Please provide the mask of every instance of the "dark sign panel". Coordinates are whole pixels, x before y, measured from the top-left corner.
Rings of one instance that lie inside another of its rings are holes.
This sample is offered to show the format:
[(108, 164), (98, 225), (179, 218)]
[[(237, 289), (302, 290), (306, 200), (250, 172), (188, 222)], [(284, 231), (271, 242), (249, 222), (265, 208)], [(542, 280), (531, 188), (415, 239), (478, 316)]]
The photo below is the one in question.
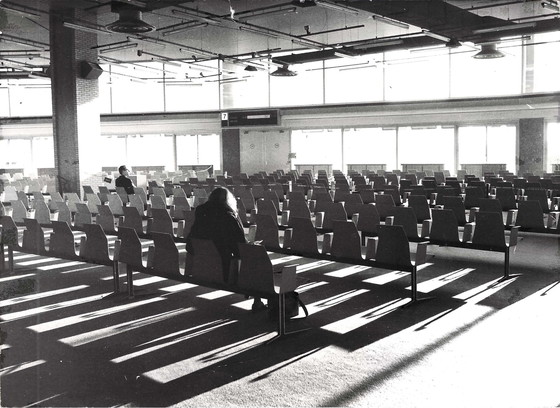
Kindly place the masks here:
[(279, 110), (259, 110), (257, 111), (244, 111), (222, 112), (221, 115), (221, 123), (222, 127), (235, 127), (258, 126), (274, 126), (279, 125)]

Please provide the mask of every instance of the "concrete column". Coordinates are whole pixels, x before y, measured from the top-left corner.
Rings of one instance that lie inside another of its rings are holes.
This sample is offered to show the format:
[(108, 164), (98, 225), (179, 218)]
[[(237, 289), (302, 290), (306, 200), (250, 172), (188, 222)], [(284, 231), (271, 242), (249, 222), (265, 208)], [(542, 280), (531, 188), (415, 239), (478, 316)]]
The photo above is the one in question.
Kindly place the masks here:
[(96, 162), (100, 151), (100, 119), (99, 90), (97, 78), (91, 79), (83, 78), (82, 62), (97, 63), (97, 50), (90, 49), (97, 44), (96, 34), (77, 31), (63, 26), (63, 18), (57, 15), (51, 15), (50, 19), (51, 69), (51, 80), (53, 115), (53, 127), (55, 158), (55, 165), (57, 169), (60, 181), (58, 188), (63, 192), (73, 192), (80, 193), (81, 185), (85, 179), (102, 170)]
[(525, 173), (532, 173), (536, 175), (541, 175), (544, 170), (544, 164), (545, 160), (544, 153), (544, 129), (545, 123), (544, 118), (532, 118), (528, 119), (519, 119), (518, 162), (518, 175), (522, 175)]
[(222, 160), (223, 164), (222, 169), (228, 172), (228, 175), (239, 175), (241, 171), (240, 154), (240, 129), (222, 129)]

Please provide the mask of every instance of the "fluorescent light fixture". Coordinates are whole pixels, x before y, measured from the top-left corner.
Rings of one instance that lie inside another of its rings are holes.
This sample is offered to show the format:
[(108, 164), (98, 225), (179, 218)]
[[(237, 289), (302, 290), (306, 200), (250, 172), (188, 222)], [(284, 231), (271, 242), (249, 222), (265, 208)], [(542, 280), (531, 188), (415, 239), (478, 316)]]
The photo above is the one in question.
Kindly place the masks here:
[(376, 64), (370, 64), (369, 61), (367, 62), (357, 64), (353, 64), (345, 67), (340, 67), (339, 70), (340, 71), (354, 70), (358, 69), (371, 68), (375, 68), (377, 67)]
[(328, 2), (329, 1), (316, 0), (316, 5), (327, 9), (343, 12), (351, 14), (357, 15), (362, 11), (351, 7), (345, 6), (339, 4)]
[(395, 26), (400, 28), (407, 29), (410, 27), (409, 24), (390, 18), (383, 16), (375, 14), (372, 16), (373, 20), (378, 21)]
[(117, 45), (99, 49), (99, 53), (103, 54), (104, 53), (110, 52), (123, 50), (132, 48), (136, 48), (138, 45), (138, 43), (127, 43), (125, 44)]
[(267, 10), (255, 11), (250, 14), (243, 15), (237, 14), (238, 20), (248, 20), (253, 18), (257, 18), (263, 16), (280, 15), (284, 15), (289, 13), (293, 13), (297, 11), (297, 7), (290, 7), (288, 8), (284, 8), (271, 10)]
[(160, 61), (161, 62), (170, 65), (178, 67), (182, 67), (183, 66), (179, 63), (171, 61), (169, 58), (161, 55), (142, 50), (138, 50), (136, 54), (140, 57), (144, 54), (154, 57)]
[(184, 15), (191, 18), (201, 21), (208, 22), (206, 23), (217, 25), (215, 24), (220, 24), (220, 21), (211, 17), (198, 14), (197, 13), (196, 11), (187, 10), (181, 9), (172, 9), (172, 13), (175, 14)]
[(526, 23), (510, 24), (508, 25), (489, 28), (473, 30), (472, 32), (475, 34), (479, 34), (496, 32), (512, 30), (516, 30), (526, 28), (531, 28), (536, 26), (536, 22), (528, 22)]
[(452, 39), (451, 38), (435, 33), (432, 32), (428, 30), (423, 29), (422, 32), (427, 36), (444, 42), (448, 42)]
[(208, 26), (208, 23), (204, 22), (187, 22), (183, 23), (176, 24), (158, 29), (157, 31), (161, 31), (163, 36), (166, 36), (183, 32), (194, 29)]
[(6, 51), (0, 51), (0, 58), (7, 57), (11, 57), (18, 58), (16, 57), (27, 58), (39, 57), (42, 55), (38, 52), (30, 51), (8, 50), (4, 50)]
[(263, 35), (273, 38), (278, 39), (278, 37), (276, 34), (266, 31), (257, 30), (253, 28), (242, 26), (241, 26), (238, 28), (242, 31), (244, 31), (256, 34)]
[(19, 8), (18, 8), (0, 3), (0, 9), (2, 9), (8, 12), (22, 16), (32, 18), (37, 18), (41, 16), (38, 13), (30, 11), (26, 8), (25, 7)]
[(312, 43), (305, 41), (298, 40), (296, 39), (292, 39), (292, 43), (297, 44), (302, 46), (320, 51), (324, 48)]
[(372, 41), (356, 45), (352, 48), (357, 49), (365, 49), (379, 47), (398, 45), (403, 44), (404, 41), (401, 39), (397, 39), (399, 40), (381, 41)]
[(88, 25), (79, 24), (68, 22), (63, 22), (63, 26), (69, 28), (81, 31), (93, 33), (98, 34), (111, 34), (110, 32), (101, 27), (97, 27)]
[(19, 37), (12, 36), (7, 34), (3, 34), (0, 36), (0, 40), (28, 46), (41, 49), (44, 50), (48, 49), (49, 45), (49, 44), (36, 41), (23, 38)]

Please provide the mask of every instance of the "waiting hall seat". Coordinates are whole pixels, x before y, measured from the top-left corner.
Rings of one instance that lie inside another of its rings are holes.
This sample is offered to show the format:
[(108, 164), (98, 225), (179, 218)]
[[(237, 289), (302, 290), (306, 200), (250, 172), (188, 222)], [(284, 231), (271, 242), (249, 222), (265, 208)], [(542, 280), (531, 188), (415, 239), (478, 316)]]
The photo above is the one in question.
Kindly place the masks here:
[(443, 207), (446, 209), (451, 209), (454, 213), (456, 217), (459, 226), (463, 226), (467, 223), (466, 214), (466, 209), (462, 197), (458, 196), (447, 196), (443, 198)]
[(385, 221), (387, 216), (391, 215), (391, 212), (395, 206), (394, 197), (389, 194), (377, 194), (375, 204), (379, 214), (381, 221)]
[(74, 216), (74, 227), (80, 227), (84, 224), (91, 224), (93, 221), (92, 215), (86, 203), (75, 203), (75, 208), (76, 206), (77, 211)]
[(431, 214), (430, 207), (428, 201), (425, 196), (421, 195), (410, 195), (407, 201), (408, 207), (413, 208), (417, 218), (417, 223), (422, 223), (423, 221), (431, 218)]
[(420, 235), (418, 232), (418, 228), (417, 217), (413, 208), (409, 207), (404, 207), (395, 207), (390, 211), (390, 215), (386, 218), (385, 225), (398, 225), (402, 226), (409, 241), (418, 242), (427, 240), (429, 223), (424, 223)]
[(319, 253), (318, 247), (317, 234), (310, 218), (290, 217), (291, 224), (289, 229), (284, 233), (289, 235), (291, 239), (287, 240), (285, 235), (284, 247), (290, 249), (295, 253), (315, 255)]
[(277, 224), (276, 218), (269, 214), (256, 213), (254, 218), (255, 226), (254, 225), (255, 232), (254, 237), (254, 241), (261, 241), (266, 248), (271, 250), (280, 248), (278, 222)]
[(502, 207), (502, 211), (508, 211), (517, 208), (517, 200), (516, 202), (515, 192), (513, 188), (505, 187), (496, 187), (496, 199), (500, 201)]
[(45, 240), (45, 235), (43, 230), (36, 219), (26, 218), (23, 220), (25, 227), (23, 234), (22, 249), (24, 252), (31, 253), (39, 255), (46, 255)]
[[(50, 236), (48, 255), (73, 260), (80, 260), (76, 248), (79, 242), (79, 236), (72, 231), (68, 223), (61, 221), (53, 221), (52, 225), (53, 231)], [(86, 225), (93, 225), (91, 224), (83, 224)]]
[(19, 200), (15, 200), (10, 202), (12, 211), (11, 216), (16, 224), (23, 224), (25, 218), (27, 218), (31, 215), (28, 211), (23, 203)]

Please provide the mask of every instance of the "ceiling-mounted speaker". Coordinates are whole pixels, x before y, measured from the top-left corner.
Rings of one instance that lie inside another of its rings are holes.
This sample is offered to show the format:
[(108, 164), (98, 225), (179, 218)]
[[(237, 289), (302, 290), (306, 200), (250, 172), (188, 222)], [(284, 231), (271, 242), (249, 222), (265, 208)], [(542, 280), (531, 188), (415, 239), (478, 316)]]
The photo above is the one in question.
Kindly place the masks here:
[(103, 70), (99, 64), (86, 61), (81, 61), (80, 64), (80, 77), (84, 79), (97, 79), (103, 72)]

